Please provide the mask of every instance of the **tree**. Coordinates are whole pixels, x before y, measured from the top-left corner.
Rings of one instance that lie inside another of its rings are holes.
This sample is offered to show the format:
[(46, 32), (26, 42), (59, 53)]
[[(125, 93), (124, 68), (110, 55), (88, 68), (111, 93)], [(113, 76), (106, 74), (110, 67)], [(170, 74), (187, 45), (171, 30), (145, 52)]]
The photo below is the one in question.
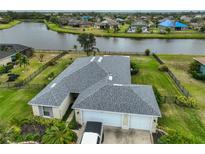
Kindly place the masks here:
[(64, 124), (66, 123), (61, 123), (57, 124), (47, 129), (45, 134), (42, 139), (42, 143), (49, 144), (66, 144), (75, 143), (77, 139), (77, 135), (70, 129)]
[(150, 50), (148, 49), (145, 50), (145, 55), (148, 56), (150, 55)]
[(43, 59), (45, 55), (42, 53), (39, 55), (39, 58), (40, 62), (43, 62)]
[(81, 47), (83, 47), (84, 51), (88, 54), (86, 55), (89, 56), (89, 52), (93, 52), (93, 49), (96, 44), (96, 40), (93, 34), (89, 34), (83, 33), (84, 34), (80, 34), (78, 37), (77, 41), (80, 43)]
[(170, 34), (171, 30), (170, 28), (166, 28), (165, 30), (168, 34), (169, 32)]
[(75, 50), (76, 52), (77, 50), (77, 45), (74, 45), (73, 47)]
[(22, 55), (19, 61), (20, 67), (23, 65), (24, 65), (24, 67), (29, 64), (29, 60), (27, 56), (23, 55)]

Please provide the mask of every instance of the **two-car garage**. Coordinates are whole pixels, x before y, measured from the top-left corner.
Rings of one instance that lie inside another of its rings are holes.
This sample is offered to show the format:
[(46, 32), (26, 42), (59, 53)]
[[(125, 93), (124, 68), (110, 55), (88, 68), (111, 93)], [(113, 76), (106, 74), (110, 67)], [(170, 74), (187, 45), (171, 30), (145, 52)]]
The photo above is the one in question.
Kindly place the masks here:
[(100, 111), (85, 110), (81, 110), (81, 123), (84, 124), (88, 121), (96, 121), (101, 122), (106, 126), (110, 126), (119, 127), (127, 129), (131, 128), (134, 129), (138, 129), (150, 131), (154, 131), (155, 127), (155, 124), (157, 120), (157, 117), (155, 117), (147, 115), (142, 115), (126, 114), (114, 112)]

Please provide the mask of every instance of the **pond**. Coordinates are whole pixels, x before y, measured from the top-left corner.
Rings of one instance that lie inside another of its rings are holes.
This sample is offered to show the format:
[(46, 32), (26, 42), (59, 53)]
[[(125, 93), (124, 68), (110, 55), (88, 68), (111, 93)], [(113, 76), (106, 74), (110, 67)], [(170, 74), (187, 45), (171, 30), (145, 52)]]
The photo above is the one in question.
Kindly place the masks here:
[[(123, 52), (142, 52), (146, 49), (150, 49), (151, 51), (159, 53), (172, 54), (205, 54), (205, 39), (147, 39), (142, 39), (120, 38), (96, 37), (96, 42), (97, 42), (96, 46), (102, 51)], [(73, 49), (73, 45), (78, 45), (80, 49), (80, 47), (77, 41), (77, 35), (69, 34), (64, 34), (55, 32), (47, 29), (47, 27), (42, 23), (30, 23), (24, 22), (20, 24), (13, 27), (9, 29), (1, 30), (0, 33), (0, 43), (14, 43), (26, 45), (35, 48), (39, 49), (62, 50), (66, 50)]]

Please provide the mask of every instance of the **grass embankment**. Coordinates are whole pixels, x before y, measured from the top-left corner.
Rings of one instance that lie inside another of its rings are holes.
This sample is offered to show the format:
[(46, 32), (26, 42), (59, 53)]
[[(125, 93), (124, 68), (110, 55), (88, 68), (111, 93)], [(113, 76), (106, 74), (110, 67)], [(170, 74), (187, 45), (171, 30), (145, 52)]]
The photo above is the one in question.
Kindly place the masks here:
[[(19, 82), (23, 80), (30, 75), (39, 68), (47, 62), (56, 56), (58, 55), (55, 53), (50, 54), (48, 53), (41, 53), (35, 52), (31, 58), (29, 58), (29, 65), (23, 66), (20, 67), (19, 65), (15, 66), (16, 67), (12, 69), (11, 72), (4, 74), (0, 76), (0, 83), (5, 83), (8, 79), (8, 74), (11, 73), (17, 74), (20, 75), (18, 79), (14, 82)], [(44, 55), (43, 60), (44, 61), (40, 62), (40, 54), (43, 54)]]
[(185, 88), (190, 92), (193, 97), (197, 99), (198, 103), (199, 109), (192, 109), (180, 107), (174, 104), (170, 103), (163, 104), (161, 107), (162, 114), (162, 118), (160, 120), (160, 126), (183, 131), (183, 132), (188, 133), (202, 140), (203, 143), (205, 143), (205, 102), (204, 104), (205, 96), (205, 82), (199, 81), (192, 78), (187, 72), (189, 65), (193, 60), (194, 55), (160, 55), (160, 57), (172, 71), (180, 81)]
[(7, 29), (8, 29), (22, 22), (19, 20), (14, 20), (12, 21), (7, 24), (0, 24), (0, 30)]
[(49, 29), (60, 33), (83, 34), (81, 33), (91, 33), (95, 35), (95, 36), (104, 37), (112, 37), (131, 38), (150, 39), (156, 39), (154, 38), (163, 39), (205, 39), (205, 34), (194, 31), (184, 31), (178, 32), (176, 31), (169, 34), (150, 33), (126, 33), (125, 31), (129, 26), (130, 25), (125, 25), (120, 27), (121, 30), (118, 32), (113, 32), (113, 30), (109, 30), (109, 32), (106, 30), (101, 30), (93, 27), (87, 28), (76, 28), (69, 26), (60, 27), (58, 24), (55, 24), (50, 22), (44, 21), (44, 22)]

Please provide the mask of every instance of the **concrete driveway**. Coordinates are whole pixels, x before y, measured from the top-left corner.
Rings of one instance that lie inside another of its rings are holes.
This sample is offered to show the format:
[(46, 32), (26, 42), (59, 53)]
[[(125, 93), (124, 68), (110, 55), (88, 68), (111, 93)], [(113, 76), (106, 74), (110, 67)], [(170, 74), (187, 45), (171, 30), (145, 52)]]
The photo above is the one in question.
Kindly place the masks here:
[(136, 130), (134, 129), (124, 130), (120, 128), (110, 127), (104, 127), (104, 140), (103, 144), (151, 144), (151, 137), (149, 132), (148, 131)]

